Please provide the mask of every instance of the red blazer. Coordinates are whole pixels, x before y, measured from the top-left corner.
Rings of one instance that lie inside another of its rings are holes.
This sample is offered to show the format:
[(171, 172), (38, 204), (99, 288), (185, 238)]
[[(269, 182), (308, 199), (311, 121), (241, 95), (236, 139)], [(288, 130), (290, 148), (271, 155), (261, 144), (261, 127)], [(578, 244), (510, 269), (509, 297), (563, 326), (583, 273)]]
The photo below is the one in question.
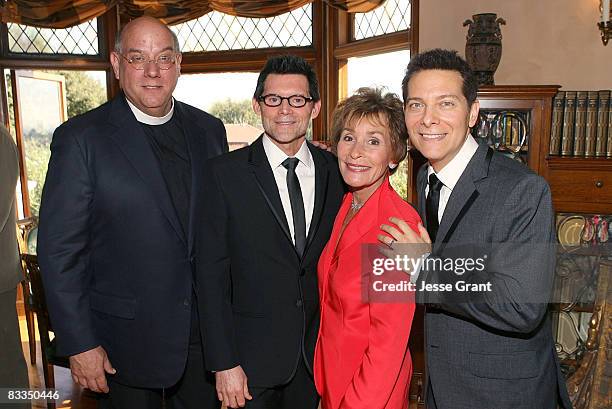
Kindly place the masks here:
[[(362, 244), (369, 243), (376, 245), (381, 223), (389, 223), (388, 218), (394, 216), (403, 218), (415, 232), (421, 219), (412, 206), (400, 198), (390, 185), (387, 179), (374, 193), (346, 227), (342, 236), (338, 239), (343, 222), (352, 201), (352, 193), (347, 194), (336, 218), (331, 237), (320, 258), (318, 266), (321, 317), (321, 321), (315, 354), (314, 369), (315, 383), (322, 400), (322, 409), (403, 409), (408, 407), (408, 389), (412, 371), (412, 365), (408, 342), (415, 306), (413, 297), (406, 297), (400, 302), (382, 302), (368, 298), (368, 293), (363, 294), (362, 279)], [(384, 257), (377, 251), (369, 251), (379, 257)]]

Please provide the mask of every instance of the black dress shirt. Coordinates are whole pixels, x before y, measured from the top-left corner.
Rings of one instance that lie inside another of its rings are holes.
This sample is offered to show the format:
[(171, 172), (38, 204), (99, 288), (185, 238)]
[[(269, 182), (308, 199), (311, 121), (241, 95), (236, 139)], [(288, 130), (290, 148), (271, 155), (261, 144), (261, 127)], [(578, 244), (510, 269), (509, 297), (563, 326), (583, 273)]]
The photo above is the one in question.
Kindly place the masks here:
[(141, 123), (151, 145), (154, 153), (157, 158), (172, 201), (186, 236), (188, 232), (188, 225), (191, 190), (191, 166), (189, 153), (181, 121), (177, 111), (175, 110), (172, 117), (168, 122), (158, 125), (152, 125)]

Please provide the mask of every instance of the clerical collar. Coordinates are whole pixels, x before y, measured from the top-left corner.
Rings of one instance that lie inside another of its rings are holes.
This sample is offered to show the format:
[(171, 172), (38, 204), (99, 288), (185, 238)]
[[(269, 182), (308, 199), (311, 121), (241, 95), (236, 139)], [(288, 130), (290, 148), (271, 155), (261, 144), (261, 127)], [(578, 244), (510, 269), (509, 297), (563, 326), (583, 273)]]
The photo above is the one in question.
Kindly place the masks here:
[(140, 110), (126, 98), (127, 103), (132, 111), (138, 122), (143, 123), (149, 125), (161, 125), (167, 122), (172, 118), (174, 110), (174, 98), (172, 98), (172, 103), (170, 111), (165, 115), (161, 117), (157, 117), (149, 115), (145, 113)]

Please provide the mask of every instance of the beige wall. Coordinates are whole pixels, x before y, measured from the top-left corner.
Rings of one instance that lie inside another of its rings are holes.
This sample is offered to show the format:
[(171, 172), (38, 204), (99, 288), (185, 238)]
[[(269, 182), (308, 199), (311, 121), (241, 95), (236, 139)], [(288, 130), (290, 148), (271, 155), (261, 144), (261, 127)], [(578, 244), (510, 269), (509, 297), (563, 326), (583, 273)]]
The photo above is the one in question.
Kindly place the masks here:
[(464, 56), (467, 28), (461, 24), (475, 13), (493, 12), (506, 20), (506, 25), (501, 26), (503, 51), (501, 61), (495, 76), (495, 84), (544, 84), (562, 84), (563, 89), (584, 90), (612, 89), (612, 40), (605, 47), (601, 41), (600, 32), (596, 24), (599, 19), (598, 0), (420, 0), (419, 33), (419, 51), (434, 48), (445, 48), (456, 49)]

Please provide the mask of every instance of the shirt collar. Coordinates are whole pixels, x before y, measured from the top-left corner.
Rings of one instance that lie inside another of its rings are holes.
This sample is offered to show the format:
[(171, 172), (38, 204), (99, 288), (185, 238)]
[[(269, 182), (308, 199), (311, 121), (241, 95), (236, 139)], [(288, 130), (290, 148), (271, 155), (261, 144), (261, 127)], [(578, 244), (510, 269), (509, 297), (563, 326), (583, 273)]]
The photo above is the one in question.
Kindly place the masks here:
[(167, 122), (172, 118), (174, 110), (174, 97), (172, 100), (171, 108), (167, 114), (161, 117), (157, 117), (149, 115), (145, 113), (140, 110), (126, 98), (127, 103), (132, 111), (138, 122), (143, 123), (149, 125), (161, 125)]
[[(283, 152), (276, 144), (274, 144), (268, 135), (264, 133), (262, 139), (264, 150), (272, 169), (276, 169), (277, 167), (282, 166), (283, 161), (288, 158), (288, 155)], [(305, 140), (304, 140), (300, 148), (294, 157), (298, 159), (302, 164), (309, 168), (312, 166), (313, 162), (312, 156)]]
[[(467, 137), (464, 143), (453, 159), (439, 172), (435, 174), (443, 184), (452, 191), (469, 163), (469, 162), (477, 150), (479, 145), (470, 133)], [(433, 168), (430, 164), (428, 167), (428, 178), (434, 172)]]

